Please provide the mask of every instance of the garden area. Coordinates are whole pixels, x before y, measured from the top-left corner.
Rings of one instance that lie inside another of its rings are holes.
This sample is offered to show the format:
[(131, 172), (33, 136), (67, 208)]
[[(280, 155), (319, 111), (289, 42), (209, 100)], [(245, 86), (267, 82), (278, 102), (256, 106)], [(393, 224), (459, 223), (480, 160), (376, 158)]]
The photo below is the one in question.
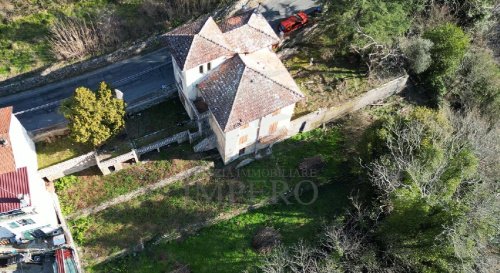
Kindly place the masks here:
[(193, 132), (198, 130), (195, 123), (191, 121), (182, 104), (178, 98), (174, 97), (169, 99), (166, 101), (151, 107), (145, 110), (126, 117), (126, 131), (128, 136), (133, 142), (135, 147), (140, 147), (186, 130), (190, 129)]
[[(107, 158), (125, 153), (136, 147), (140, 147), (146, 145), (188, 129), (196, 130), (186, 113), (178, 98), (174, 97), (164, 102), (125, 118), (125, 130), (121, 133), (107, 141), (100, 149), (101, 153)], [(55, 137), (41, 142), (36, 143), (36, 147), (39, 167), (39, 169), (45, 168), (92, 151), (90, 146), (72, 141), (67, 134), (66, 136)]]
[[(218, 272), (222, 273), (245, 272), (254, 272), (267, 254), (256, 251), (252, 245), (253, 238), (258, 231), (263, 228), (272, 228), (278, 231), (281, 243), (286, 246), (292, 245), (301, 240), (312, 242), (319, 240), (318, 236), (331, 218), (342, 214), (349, 206), (348, 196), (352, 185), (346, 184), (339, 181), (320, 187), (317, 200), (312, 204), (307, 206), (296, 203), (288, 204), (282, 203), (262, 208), (236, 217), (204, 229), (195, 235), (186, 238), (182, 240), (163, 243), (149, 248), (135, 256), (129, 256), (110, 263), (94, 267), (90, 272), (168, 272), (185, 267), (193, 272), (205, 273)], [(312, 200), (312, 192), (303, 195), (304, 200)]]
[(111, 199), (138, 189), (145, 186), (156, 183), (161, 180), (196, 166), (201, 166), (209, 163), (198, 159), (177, 158), (172, 150), (177, 149), (177, 150), (191, 148), (184, 146), (179, 146), (162, 152), (156, 156), (157, 160), (151, 160), (144, 163), (133, 165), (119, 172), (116, 172), (106, 176), (102, 175), (97, 167), (90, 168), (75, 174), (61, 178), (55, 181), (55, 187), (60, 199), (62, 210), (65, 215), (69, 215), (75, 213), (85, 208), (96, 206)]
[[(270, 201), (274, 194), (279, 197), (305, 179), (313, 181), (318, 184), (327, 184), (331, 178), (337, 176), (344, 158), (338, 147), (342, 142), (342, 138), (336, 127), (325, 130), (317, 130), (296, 136), (282, 143), (275, 145), (274, 152), (270, 157), (254, 162), (243, 169), (239, 176), (232, 172), (223, 172), (219, 170), (198, 175), (185, 181), (179, 181), (134, 199), (85, 217), (69, 220), (73, 234), (79, 245), (83, 250), (82, 254), (85, 264), (92, 269), (95, 261), (122, 249), (138, 245), (143, 239), (145, 243), (161, 234), (178, 234), (182, 228), (219, 217), (226, 214), (230, 215), (239, 210), (258, 203)], [(173, 162), (181, 160), (182, 152), (175, 154), (168, 151), (172, 147), (159, 154), (165, 156), (105, 177), (96, 177), (88, 182), (75, 183), (59, 192), (63, 208), (68, 204), (70, 212), (76, 210), (69, 204), (78, 204), (78, 209), (88, 206), (130, 191), (138, 187), (162, 178), (159, 174), (165, 172), (168, 160), (164, 161), (167, 155), (176, 158)], [(295, 172), (305, 157), (322, 157), (321, 173), (313, 177), (300, 177)], [(283, 220), (301, 223), (311, 221), (298, 216), (297, 219)], [(283, 175), (269, 175), (270, 170), (280, 170)], [(83, 195), (82, 185), (90, 190)], [(96, 189), (104, 189), (103, 193), (98, 193)], [(260, 221), (257, 219), (248, 221)]]

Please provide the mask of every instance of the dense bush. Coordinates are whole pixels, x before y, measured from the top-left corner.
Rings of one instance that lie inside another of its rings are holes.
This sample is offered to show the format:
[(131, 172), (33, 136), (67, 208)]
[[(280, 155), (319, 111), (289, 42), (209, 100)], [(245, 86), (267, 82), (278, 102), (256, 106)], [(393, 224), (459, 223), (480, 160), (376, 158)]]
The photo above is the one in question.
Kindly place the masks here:
[(88, 144), (94, 147), (98, 147), (111, 137), (114, 136), (124, 128), (125, 124), (124, 118), (125, 114), (125, 104), (123, 100), (115, 98), (112, 89), (103, 81), (96, 93), (86, 87), (80, 87), (76, 89), (74, 96), (64, 101), (60, 108), (60, 110), (69, 122), (68, 126), (70, 130), (70, 136), (75, 142)]

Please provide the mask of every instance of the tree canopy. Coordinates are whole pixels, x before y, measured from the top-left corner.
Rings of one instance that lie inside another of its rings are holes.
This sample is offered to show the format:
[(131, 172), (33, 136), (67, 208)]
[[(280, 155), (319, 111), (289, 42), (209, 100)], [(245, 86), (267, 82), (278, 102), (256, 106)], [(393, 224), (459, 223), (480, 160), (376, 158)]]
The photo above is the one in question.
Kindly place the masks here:
[(70, 136), (75, 142), (88, 144), (94, 147), (98, 147), (111, 137), (120, 132), (124, 127), (125, 103), (120, 99), (114, 98), (112, 90), (108, 84), (102, 81), (97, 91), (95, 92), (85, 87), (80, 87), (75, 90), (74, 96), (64, 101), (60, 109), (61, 113), (67, 118), (69, 122)]

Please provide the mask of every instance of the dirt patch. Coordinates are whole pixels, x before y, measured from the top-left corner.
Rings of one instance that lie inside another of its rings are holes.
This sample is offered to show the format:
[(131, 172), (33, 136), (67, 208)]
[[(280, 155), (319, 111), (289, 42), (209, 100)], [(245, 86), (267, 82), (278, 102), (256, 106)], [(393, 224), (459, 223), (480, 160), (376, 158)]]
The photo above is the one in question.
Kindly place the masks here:
[(271, 252), (275, 247), (281, 243), (282, 236), (277, 230), (271, 227), (265, 227), (258, 230), (252, 240), (252, 248), (259, 253), (266, 254)]

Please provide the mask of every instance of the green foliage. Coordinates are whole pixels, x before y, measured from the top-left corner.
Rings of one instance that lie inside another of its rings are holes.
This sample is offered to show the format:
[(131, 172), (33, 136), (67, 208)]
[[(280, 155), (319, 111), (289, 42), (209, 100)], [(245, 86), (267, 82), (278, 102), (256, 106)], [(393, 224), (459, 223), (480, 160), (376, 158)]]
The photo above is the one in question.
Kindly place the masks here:
[(474, 47), (471, 51), (467, 53), (456, 75), (451, 79), (449, 84), (451, 93), (458, 95), (460, 104), (464, 105), (467, 109), (478, 109), (484, 115), (492, 121), (500, 115), (500, 68), (496, 62), (493, 55), (490, 51), (483, 49)]
[(327, 35), (346, 53), (350, 50), (351, 45), (362, 47), (370, 43), (374, 40), (378, 43), (389, 45), (398, 37), (404, 34), (409, 28), (411, 24), (410, 14), (422, 8), (418, 0), (406, 1), (399, 0), (395, 1), (381, 0), (370, 1), (358, 0), (342, 0), (340, 1), (327, 1), (328, 13), (325, 22), (326, 25), (325, 30)]
[(445, 82), (446, 78), (451, 76), (455, 73), (469, 46), (470, 38), (459, 27), (451, 23), (445, 23), (427, 31), (424, 33), (423, 38), (430, 40), (433, 44), (431, 51), (432, 63), (425, 73), (422, 75), (427, 87), (428, 93), (431, 99), (434, 104), (440, 104), (442, 97), (447, 91), (447, 86)]
[[(483, 211), (481, 215), (474, 213), (474, 220), (470, 219), (471, 214), (476, 208), (476, 204), (487, 199), (488, 191), (479, 190), (480, 185), (469, 183), (478, 177), (479, 159), (466, 139), (454, 137), (456, 129), (442, 111), (434, 111), (420, 106), (407, 116), (387, 119), (377, 133), (387, 146), (384, 153), (376, 163), (378, 167), (372, 169), (372, 180), (379, 190), (381, 202), (387, 206), (388, 213), (379, 224), (376, 233), (376, 238), (391, 256), (419, 272), (462, 272), (465, 267), (472, 266), (478, 259), (478, 248), (488, 240), (483, 239), (497, 232), (491, 229), (491, 213)], [(477, 225), (476, 229), (466, 229), (466, 222), (473, 220)], [(376, 178), (389, 178), (386, 184)]]
[(68, 221), (69, 227), (71, 231), (74, 241), (79, 245), (83, 245), (87, 240), (87, 236), (86, 234), (89, 228), (91, 227), (92, 223), (92, 218), (90, 217), (82, 217), (77, 219)]
[(430, 40), (419, 38), (404, 40), (401, 46), (403, 52), (405, 56), (409, 62), (409, 66), (410, 70), (417, 74), (421, 73), (428, 69), (432, 62), (432, 57), (431, 59), (430, 51), (433, 45), (433, 44)]
[(69, 121), (70, 135), (75, 142), (88, 144), (94, 147), (97, 147), (113, 136), (120, 132), (124, 128), (125, 103), (121, 100), (113, 97), (113, 92), (109, 86), (103, 81), (96, 93), (85, 87), (80, 87), (76, 89), (74, 96), (63, 103), (60, 110)]
[(57, 192), (63, 191), (67, 189), (78, 182), (78, 177), (71, 175), (69, 176), (67, 176), (60, 178), (54, 182), (54, 186)]
[(467, 50), (469, 46), (470, 39), (459, 27), (450, 23), (445, 23), (425, 32), (423, 36), (426, 39), (430, 40), (433, 44), (431, 51), (431, 55), (433, 60), (432, 64), (430, 68), (430, 73), (441, 77), (453, 74), (456, 70)]

